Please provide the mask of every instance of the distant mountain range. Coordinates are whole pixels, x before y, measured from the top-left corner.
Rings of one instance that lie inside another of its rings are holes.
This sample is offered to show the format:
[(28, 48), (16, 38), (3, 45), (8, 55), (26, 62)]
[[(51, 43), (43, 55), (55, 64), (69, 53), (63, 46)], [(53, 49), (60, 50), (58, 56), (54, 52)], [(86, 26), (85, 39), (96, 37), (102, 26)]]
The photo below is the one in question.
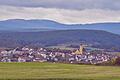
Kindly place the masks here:
[(64, 24), (49, 20), (32, 20), (16, 19), (9, 19), (11, 20), (0, 21), (0, 31), (20, 31), (22, 32), (31, 31), (29, 32), (34, 31), (44, 31), (48, 30), (46, 31), (53, 30), (69, 30), (78, 29), (82, 29), (97, 30), (103, 30), (118, 34), (120, 34), (120, 23), (102, 23), (86, 24), (71, 24), (67, 25), (69, 24)]
[(29, 46), (52, 46), (62, 44), (78, 44), (83, 43), (83, 42), (88, 44), (92, 44), (92, 46), (102, 48), (120, 48), (120, 23), (104, 23), (86, 24), (64, 24), (49, 20), (33, 20), (15, 19), (9, 19), (11, 20), (0, 21), (0, 47), (11, 47), (24, 46), (28, 45)]
[(100, 48), (120, 48), (120, 35), (114, 34), (109, 32), (98, 30), (57, 30), (55, 31), (48, 31), (32, 32), (0, 32), (0, 47), (11, 47), (24, 46), (28, 45), (29, 46), (52, 46), (62, 44), (78, 44), (83, 43), (92, 44), (92, 46)]

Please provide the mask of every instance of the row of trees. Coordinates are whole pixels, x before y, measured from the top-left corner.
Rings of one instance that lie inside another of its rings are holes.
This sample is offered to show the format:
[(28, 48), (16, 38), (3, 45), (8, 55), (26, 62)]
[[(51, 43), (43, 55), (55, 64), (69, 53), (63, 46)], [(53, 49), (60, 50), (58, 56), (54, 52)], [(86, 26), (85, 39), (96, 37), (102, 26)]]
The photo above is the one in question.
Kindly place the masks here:
[(111, 60), (103, 63), (97, 64), (95, 65), (99, 65), (108, 66), (120, 66), (120, 57), (118, 57), (116, 58)]

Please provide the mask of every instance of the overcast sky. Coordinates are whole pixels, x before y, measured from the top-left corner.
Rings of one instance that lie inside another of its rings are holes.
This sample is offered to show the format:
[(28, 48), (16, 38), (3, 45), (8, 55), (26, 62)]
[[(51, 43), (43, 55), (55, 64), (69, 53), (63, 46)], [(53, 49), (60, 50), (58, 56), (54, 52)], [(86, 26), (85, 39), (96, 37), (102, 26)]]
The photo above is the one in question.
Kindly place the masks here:
[(119, 22), (120, 20), (120, 0), (0, 0), (0, 20), (15, 19), (48, 19), (57, 21), (63, 23), (67, 23), (71, 24), (76, 23), (91, 23), (108, 22)]

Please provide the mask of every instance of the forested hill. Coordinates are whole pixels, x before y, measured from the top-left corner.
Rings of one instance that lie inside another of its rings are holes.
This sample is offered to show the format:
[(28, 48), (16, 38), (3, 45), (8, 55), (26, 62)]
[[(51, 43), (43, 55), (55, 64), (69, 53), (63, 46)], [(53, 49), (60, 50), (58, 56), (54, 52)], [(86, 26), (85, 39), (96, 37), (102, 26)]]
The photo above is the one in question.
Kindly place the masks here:
[(35, 46), (48, 46), (62, 44), (71, 43), (75, 43), (80, 44), (82, 42), (88, 43), (98, 47), (98, 46), (103, 48), (108, 47), (115, 47), (120, 48), (120, 36), (115, 34), (104, 31), (98, 30), (59, 30), (57, 31), (48, 31), (32, 32), (0, 32), (0, 47), (14, 47), (27, 45), (30, 46), (30, 45)]

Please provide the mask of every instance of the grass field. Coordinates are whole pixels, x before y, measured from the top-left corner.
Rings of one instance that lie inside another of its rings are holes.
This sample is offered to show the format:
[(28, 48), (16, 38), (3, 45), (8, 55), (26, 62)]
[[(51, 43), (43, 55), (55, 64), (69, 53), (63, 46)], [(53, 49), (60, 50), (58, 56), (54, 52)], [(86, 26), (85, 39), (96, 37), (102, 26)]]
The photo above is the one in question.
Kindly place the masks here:
[(0, 80), (42, 80), (40, 79), (48, 80), (120, 80), (120, 67), (104, 66), (99, 66), (87, 65), (83, 65), (67, 64), (51, 63), (0, 63)]

